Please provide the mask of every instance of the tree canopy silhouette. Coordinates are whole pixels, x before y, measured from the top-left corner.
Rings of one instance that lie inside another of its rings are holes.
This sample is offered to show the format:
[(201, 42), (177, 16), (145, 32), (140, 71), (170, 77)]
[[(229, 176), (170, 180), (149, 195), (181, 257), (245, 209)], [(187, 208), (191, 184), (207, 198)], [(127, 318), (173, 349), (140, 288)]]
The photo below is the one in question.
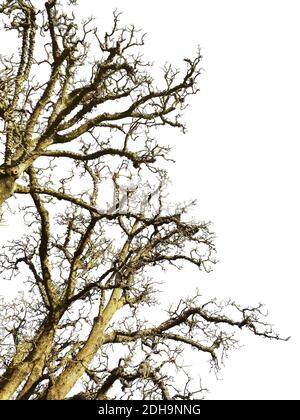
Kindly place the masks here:
[[(185, 58), (182, 71), (167, 65), (162, 69), (161, 78), (154, 79), (151, 65), (140, 55), (145, 39), (133, 26), (121, 26), (118, 13), (114, 12), (112, 28), (104, 33), (94, 27), (93, 18), (80, 24), (74, 13), (75, 1), (65, 6), (55, 0), (50, 0), (41, 6), (27, 0), (7, 0), (0, 5), (3, 28), (19, 47), (11, 56), (1, 55), (0, 80), (1, 159), (0, 174), (0, 203), (2, 207), (14, 197), (19, 201), (29, 233), (3, 246), (0, 257), (1, 278), (20, 279), (24, 285), (24, 293), (15, 301), (1, 300), (0, 399), (187, 399), (198, 398), (203, 390), (184, 361), (191, 349), (207, 356), (216, 370), (230, 348), (236, 345), (240, 328), (259, 336), (279, 339), (265, 320), (262, 305), (242, 307), (232, 301), (204, 300), (196, 290), (193, 296), (183, 295), (187, 271), (183, 272), (181, 299), (165, 309), (159, 298), (159, 274), (168, 267), (209, 271), (215, 262), (214, 236), (208, 222), (196, 222), (188, 218), (189, 203), (171, 205), (166, 198), (167, 176), (163, 161), (168, 160), (169, 146), (156, 140), (157, 127), (164, 126), (185, 129), (181, 116), (189, 96), (197, 93), (201, 56), (199, 50), (193, 59)], [(175, 287), (171, 279), (166, 279), (170, 289)]]

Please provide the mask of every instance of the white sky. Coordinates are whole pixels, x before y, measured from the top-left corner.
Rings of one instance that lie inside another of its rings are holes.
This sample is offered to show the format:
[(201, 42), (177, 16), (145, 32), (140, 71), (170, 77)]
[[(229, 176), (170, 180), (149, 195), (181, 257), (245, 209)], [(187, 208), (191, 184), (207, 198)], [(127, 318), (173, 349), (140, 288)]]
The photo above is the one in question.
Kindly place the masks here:
[(134, 0), (101, 2), (93, 0), (83, 0), (81, 8), (83, 14), (93, 13), (108, 30), (110, 26), (111, 11), (116, 7), (123, 12), (123, 23), (134, 23), (148, 33), (144, 54), (161, 65), (167, 60), (176, 64), (183, 58), (192, 55), (199, 44), (202, 48), (204, 72), (200, 79), (201, 92), (193, 101), (185, 116), (189, 130), (187, 135), (174, 134), (169, 143), (174, 144), (173, 155), (178, 161), (171, 171), (176, 198), (198, 198), (198, 218), (213, 221), (216, 234), (219, 261), (213, 273), (205, 279), (204, 291), (222, 298), (230, 296), (243, 303), (264, 302), (268, 307), (271, 319), (283, 335), (293, 336), (289, 343), (270, 342), (253, 337), (245, 341), (246, 347), (232, 353), (220, 375), (222, 380), (216, 381), (212, 378), (205, 382), (211, 388), (210, 399), (299, 399), (300, 348), (300, 335), (298, 322), (300, 269), (299, 264), (300, 213), (299, 198), (299, 155), (300, 47), (299, 1), (187, 0), (183, 2), (171, 0), (144, 2)]

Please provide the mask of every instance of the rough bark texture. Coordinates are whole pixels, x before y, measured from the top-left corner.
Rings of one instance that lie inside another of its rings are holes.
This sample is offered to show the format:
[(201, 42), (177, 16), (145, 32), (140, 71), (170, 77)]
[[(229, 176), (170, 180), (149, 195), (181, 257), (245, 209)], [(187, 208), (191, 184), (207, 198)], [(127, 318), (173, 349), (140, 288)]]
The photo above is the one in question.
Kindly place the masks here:
[(20, 356), (15, 357), (5, 373), (1, 378), (0, 387), (0, 400), (7, 400), (12, 398), (22, 383), (24, 382), (22, 389), (19, 396), (22, 397), (26, 395), (31, 389), (32, 385), (39, 379), (45, 367), (47, 359), (52, 348), (55, 329), (55, 326), (52, 322), (47, 325), (45, 325), (37, 335), (37, 341), (32, 345), (30, 349), (22, 348), (20, 350)]
[(13, 194), (16, 187), (15, 179), (13, 177), (6, 175), (0, 175), (0, 208), (9, 197)]
[(122, 298), (122, 290), (116, 289), (112, 294), (110, 299), (105, 308), (94, 320), (94, 324), (88, 337), (85, 343), (76, 356), (76, 359), (69, 362), (63, 372), (50, 388), (46, 395), (46, 399), (51, 400), (60, 400), (65, 398), (67, 394), (71, 391), (76, 383), (82, 376), (85, 372), (87, 365), (88, 367), (103, 343), (105, 329), (112, 318), (121, 306), (123, 306), (124, 302)]

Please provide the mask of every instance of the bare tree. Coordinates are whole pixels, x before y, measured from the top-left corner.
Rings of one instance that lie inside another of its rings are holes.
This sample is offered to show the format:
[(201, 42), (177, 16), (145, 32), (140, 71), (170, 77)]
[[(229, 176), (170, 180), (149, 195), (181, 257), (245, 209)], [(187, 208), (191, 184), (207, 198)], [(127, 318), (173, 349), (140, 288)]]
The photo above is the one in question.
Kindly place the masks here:
[[(141, 127), (146, 131), (150, 126), (165, 125), (183, 127), (178, 119), (187, 96), (196, 92), (196, 80), (200, 72), (199, 66), (200, 54), (193, 60), (186, 60), (187, 69), (182, 77), (171, 66), (165, 69), (160, 89), (156, 87), (152, 78), (147, 72), (147, 64), (135, 50), (144, 44), (144, 40), (132, 26), (119, 28), (117, 13), (114, 17), (114, 24), (110, 33), (105, 33), (103, 41), (99, 38), (97, 30), (93, 29), (91, 19), (78, 26), (73, 16), (69, 17), (53, 0), (46, 2), (42, 11), (36, 9), (28, 0), (8, 1), (1, 5), (0, 11), (7, 21), (4, 27), (9, 31), (15, 31), (21, 40), (20, 55), (8, 57), (1, 56), (1, 78), (0, 117), (3, 122), (4, 161), (0, 173), (0, 204), (12, 194), (28, 191), (16, 182), (29, 167), (41, 157), (68, 158), (80, 162), (94, 161), (106, 155), (124, 157), (132, 162), (135, 167), (155, 162), (156, 158), (164, 154), (165, 150), (149, 141), (138, 151), (130, 150), (131, 142), (137, 138)], [(123, 142), (119, 141), (119, 147), (113, 147), (114, 142), (100, 141), (99, 130), (118, 131), (123, 137)], [(97, 43), (98, 51), (89, 49), (91, 36)], [(84, 136), (84, 144), (78, 144)], [(77, 153), (74, 144), (77, 139)], [(42, 50), (36, 46), (45, 46)], [(57, 194), (56, 190), (48, 193)], [(87, 70), (85, 63), (90, 64)], [(47, 77), (37, 77), (42, 74)]]
[(189, 220), (187, 213), (191, 204), (169, 205), (166, 196), (167, 174), (159, 162), (168, 159), (169, 147), (155, 140), (153, 132), (160, 125), (185, 129), (180, 117), (188, 96), (197, 92), (196, 80), (200, 73), (200, 53), (193, 59), (186, 59), (183, 73), (167, 65), (163, 70), (161, 80), (154, 81), (149, 63), (145, 62), (139, 52), (145, 40), (133, 26), (119, 26), (119, 15), (115, 12), (111, 31), (101, 35), (92, 25), (92, 18), (80, 25), (72, 13), (72, 5), (63, 7), (55, 0), (50, 0), (40, 9), (28, 0), (6, 0), (0, 7), (4, 20), (4, 29), (16, 34), (21, 43), (19, 52), (11, 57), (1, 56), (0, 109), (3, 164), (0, 168), (0, 205), (14, 195), (22, 194), (21, 209), (30, 234), (5, 245), (0, 256), (2, 278), (19, 279), (24, 283), (24, 293), (17, 301), (1, 301), (0, 399), (186, 399), (199, 398), (203, 390), (186, 365), (185, 358), (192, 349), (208, 357), (214, 370), (218, 368), (228, 350), (237, 344), (236, 332), (245, 329), (258, 336), (280, 339), (265, 321), (262, 305), (241, 307), (232, 301), (221, 303), (216, 300), (205, 301), (197, 291), (190, 297), (185, 296), (165, 310), (159, 300), (159, 279), (166, 267), (193, 267), (209, 272), (215, 262), (214, 236), (208, 223)]

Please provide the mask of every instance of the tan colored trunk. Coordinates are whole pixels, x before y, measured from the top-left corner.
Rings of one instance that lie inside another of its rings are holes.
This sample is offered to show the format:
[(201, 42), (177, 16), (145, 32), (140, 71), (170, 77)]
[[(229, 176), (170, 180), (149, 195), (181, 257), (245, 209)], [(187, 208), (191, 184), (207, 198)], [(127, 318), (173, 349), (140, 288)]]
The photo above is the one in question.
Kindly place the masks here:
[(20, 177), (30, 166), (38, 157), (40, 153), (52, 143), (52, 139), (48, 139), (43, 142), (38, 151), (38, 152), (34, 153), (23, 162), (20, 163), (12, 168), (9, 169), (5, 172), (2, 165), (0, 168), (0, 207), (9, 197), (13, 195), (18, 186), (17, 185), (16, 179)]
[(62, 400), (71, 391), (73, 387), (83, 374), (101, 346), (103, 342), (105, 329), (115, 313), (124, 303), (121, 297), (122, 293), (121, 289), (115, 289), (110, 298), (110, 299), (105, 308), (98, 316), (95, 320), (93, 327), (86, 342), (73, 361), (69, 363), (65, 369), (55, 382), (46, 395), (46, 400)]
[(45, 346), (44, 350), (40, 356), (34, 359), (32, 363), (31, 364), (31, 373), (30, 373), (26, 382), (24, 386), (20, 392), (17, 398), (18, 400), (27, 399), (29, 398), (31, 389), (38, 380), (42, 374), (50, 351), (51, 351), (52, 345), (52, 341), (49, 340), (49, 345), (45, 344)]
[(3, 378), (0, 384), (0, 400), (9, 400), (16, 393), (22, 382), (28, 378), (24, 388), (29, 389), (29, 382), (32, 385), (35, 381), (36, 376), (45, 365), (46, 360), (52, 347), (55, 330), (54, 325), (49, 325), (44, 328), (40, 335), (33, 350), (28, 354), (26, 358), (21, 361), (16, 358), (13, 360), (11, 365), (3, 376)]
[(14, 178), (9, 176), (1, 176), (0, 179), (0, 206), (13, 194), (15, 187), (16, 186)]

